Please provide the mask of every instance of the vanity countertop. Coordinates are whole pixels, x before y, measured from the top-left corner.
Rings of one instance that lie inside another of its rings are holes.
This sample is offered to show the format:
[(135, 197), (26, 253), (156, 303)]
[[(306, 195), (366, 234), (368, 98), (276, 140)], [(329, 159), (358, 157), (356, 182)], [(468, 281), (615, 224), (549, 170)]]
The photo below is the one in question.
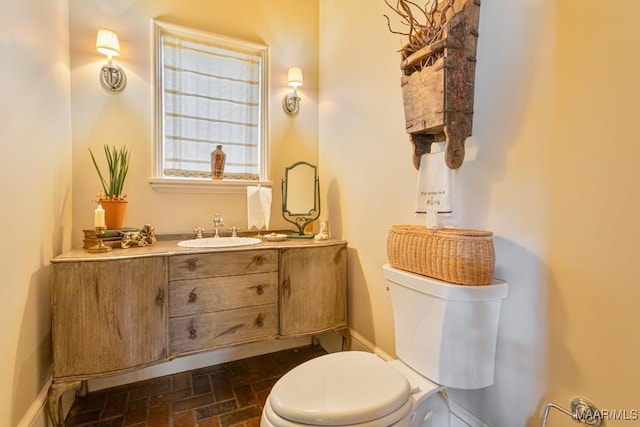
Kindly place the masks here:
[(51, 262), (103, 261), (158, 256), (166, 256), (188, 254), (222, 252), (234, 252), (255, 250), (262, 249), (271, 249), (305, 247), (314, 246), (314, 247), (329, 246), (346, 243), (345, 241), (334, 239), (318, 240), (312, 239), (289, 239), (282, 241), (264, 241), (258, 244), (243, 246), (211, 248), (186, 248), (176, 245), (180, 240), (159, 240), (152, 245), (141, 247), (132, 247), (125, 249), (116, 248), (111, 251), (103, 253), (89, 253), (86, 249), (78, 247), (62, 253), (54, 258)]

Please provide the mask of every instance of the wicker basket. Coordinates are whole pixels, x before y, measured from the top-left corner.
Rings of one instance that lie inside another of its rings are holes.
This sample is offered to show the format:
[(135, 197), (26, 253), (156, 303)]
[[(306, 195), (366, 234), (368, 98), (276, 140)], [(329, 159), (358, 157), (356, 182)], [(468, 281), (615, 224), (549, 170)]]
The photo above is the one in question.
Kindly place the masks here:
[(394, 225), (389, 230), (387, 240), (387, 255), (389, 263), (393, 267), (457, 284), (468, 285), (485, 285), (492, 282), (495, 263), (495, 255), (492, 237), (493, 232), (477, 230), (449, 229), (432, 230), (422, 226), (408, 225)]

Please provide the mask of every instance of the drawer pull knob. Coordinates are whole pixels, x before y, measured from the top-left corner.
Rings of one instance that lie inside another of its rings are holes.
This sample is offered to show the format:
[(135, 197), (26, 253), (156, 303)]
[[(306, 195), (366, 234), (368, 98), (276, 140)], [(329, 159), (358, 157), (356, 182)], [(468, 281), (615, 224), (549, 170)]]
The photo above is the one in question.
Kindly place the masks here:
[(262, 295), (264, 292), (264, 285), (258, 285), (256, 288), (256, 292), (258, 295)]
[(188, 303), (195, 303), (197, 300), (197, 295), (194, 290), (189, 293), (189, 296)]
[(196, 339), (197, 337), (197, 330), (195, 328), (191, 328), (189, 331), (189, 338), (192, 339)]
[(156, 304), (160, 306), (163, 305), (164, 301), (164, 291), (160, 289), (157, 294), (156, 297)]
[(282, 297), (285, 298), (291, 295), (291, 285), (288, 279), (284, 279), (286, 280), (283, 280), (281, 288), (282, 292)]
[(259, 266), (264, 264), (265, 260), (263, 256), (257, 256), (255, 259), (256, 264), (259, 265)]
[(258, 327), (263, 327), (264, 325), (264, 316), (263, 314), (259, 314), (255, 321), (255, 325)]
[(192, 260), (190, 262), (189, 260), (188, 267), (189, 271), (195, 271), (197, 266), (196, 261)]

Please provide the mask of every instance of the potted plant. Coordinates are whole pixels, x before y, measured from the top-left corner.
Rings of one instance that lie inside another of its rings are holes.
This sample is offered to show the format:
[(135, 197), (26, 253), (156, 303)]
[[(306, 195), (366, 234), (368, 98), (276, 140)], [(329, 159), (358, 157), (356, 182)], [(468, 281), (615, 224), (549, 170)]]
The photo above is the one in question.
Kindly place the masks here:
[(100, 203), (105, 211), (105, 221), (107, 229), (118, 229), (122, 228), (128, 200), (126, 194), (123, 194), (123, 188), (129, 166), (130, 153), (126, 146), (119, 149), (105, 145), (104, 150), (107, 163), (108, 177), (107, 181), (101, 170), (91, 149), (89, 149), (92, 160), (101, 182), (103, 189), (98, 195), (98, 203)]

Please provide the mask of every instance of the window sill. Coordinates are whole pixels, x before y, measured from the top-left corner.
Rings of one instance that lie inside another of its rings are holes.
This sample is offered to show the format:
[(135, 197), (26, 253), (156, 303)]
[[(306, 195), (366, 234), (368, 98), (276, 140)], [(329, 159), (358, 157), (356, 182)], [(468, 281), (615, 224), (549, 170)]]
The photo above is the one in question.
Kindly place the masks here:
[(205, 193), (214, 194), (246, 194), (246, 187), (251, 186), (260, 186), (271, 187), (273, 183), (270, 181), (233, 181), (231, 180), (213, 181), (189, 179), (175, 179), (149, 178), (149, 183), (155, 191), (165, 193), (197, 193), (201, 194)]

